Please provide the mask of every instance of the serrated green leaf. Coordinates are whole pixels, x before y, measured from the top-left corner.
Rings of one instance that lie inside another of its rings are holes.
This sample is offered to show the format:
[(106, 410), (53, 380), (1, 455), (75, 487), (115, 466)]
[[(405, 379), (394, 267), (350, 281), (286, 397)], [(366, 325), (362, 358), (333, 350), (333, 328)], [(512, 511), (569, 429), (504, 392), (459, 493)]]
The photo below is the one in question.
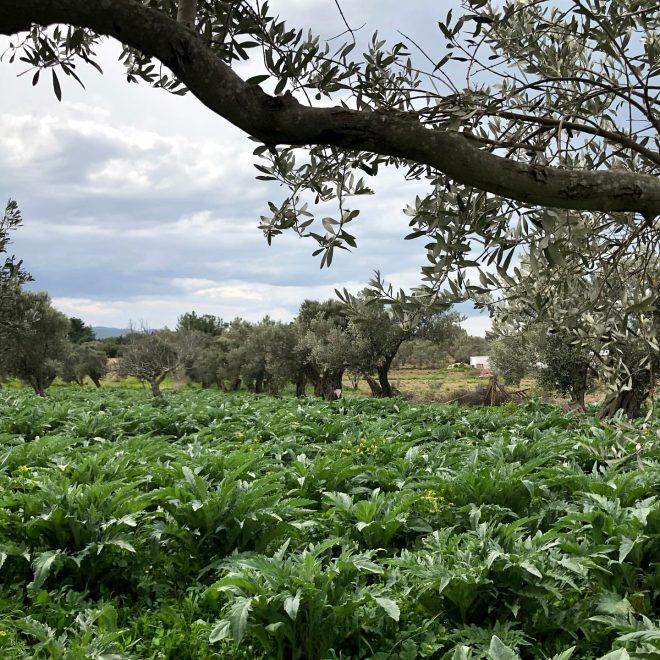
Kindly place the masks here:
[(397, 603), (390, 598), (382, 597), (375, 597), (374, 600), (379, 606), (385, 610), (389, 617), (396, 621), (399, 621), (400, 615), (400, 609)]
[(284, 604), (284, 609), (291, 619), (295, 621), (298, 611), (300, 603), (300, 592), (298, 591), (295, 596), (290, 596), (285, 599)]
[(514, 650), (507, 646), (495, 635), (492, 636), (489, 648), (489, 657), (493, 660), (519, 660), (519, 655)]

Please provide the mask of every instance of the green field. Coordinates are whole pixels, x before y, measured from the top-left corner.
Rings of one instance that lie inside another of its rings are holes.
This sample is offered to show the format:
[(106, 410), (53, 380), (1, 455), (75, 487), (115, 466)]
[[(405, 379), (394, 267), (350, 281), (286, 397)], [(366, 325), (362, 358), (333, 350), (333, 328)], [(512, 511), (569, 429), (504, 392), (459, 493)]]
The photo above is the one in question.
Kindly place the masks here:
[(540, 403), (484, 409), (353, 398), (333, 403), (198, 391), (168, 392), (163, 402), (153, 402), (146, 392), (118, 388), (96, 391), (57, 387), (42, 401), (23, 390), (0, 391), (0, 658), (305, 658), (457, 658), (648, 658), (660, 656), (659, 600), (660, 592), (659, 425), (608, 425)]

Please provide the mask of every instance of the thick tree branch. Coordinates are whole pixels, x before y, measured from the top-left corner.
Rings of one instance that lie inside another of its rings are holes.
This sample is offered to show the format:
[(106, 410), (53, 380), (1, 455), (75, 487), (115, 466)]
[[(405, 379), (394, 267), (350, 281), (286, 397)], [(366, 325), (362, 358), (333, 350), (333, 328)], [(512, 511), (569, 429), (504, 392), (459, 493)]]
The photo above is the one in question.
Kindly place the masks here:
[(453, 130), (427, 129), (413, 118), (386, 113), (357, 111), (340, 108), (312, 108), (300, 105), (292, 96), (272, 97), (256, 86), (247, 84), (228, 66), (214, 55), (194, 32), (172, 18), (133, 0), (0, 0), (0, 32), (8, 35), (27, 30), (34, 24), (45, 26), (59, 23), (85, 27), (117, 39), (123, 43), (159, 60), (173, 71), (202, 103), (247, 133), (269, 145), (286, 144), (295, 146), (328, 145), (391, 156), (431, 166), (459, 182), (527, 204), (590, 211), (638, 211), (649, 217), (660, 214), (660, 182), (657, 177), (618, 170), (596, 171), (567, 170), (516, 162), (482, 150), (466, 137)]
[(189, 27), (194, 28), (197, 9), (197, 0), (179, 0), (177, 16), (177, 22), (181, 23)]

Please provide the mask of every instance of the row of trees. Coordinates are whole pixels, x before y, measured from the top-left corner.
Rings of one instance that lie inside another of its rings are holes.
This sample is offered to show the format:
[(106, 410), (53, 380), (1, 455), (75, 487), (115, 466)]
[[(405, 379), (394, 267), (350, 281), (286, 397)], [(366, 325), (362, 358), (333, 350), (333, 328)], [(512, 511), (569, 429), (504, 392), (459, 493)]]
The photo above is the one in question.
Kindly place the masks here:
[[(619, 410), (636, 415), (640, 397), (652, 388), (660, 351), (657, 332), (658, 284), (649, 265), (660, 251), (660, 157), (659, 153), (660, 101), (654, 81), (660, 56), (660, 17), (656, 0), (579, 0), (558, 8), (555, 0), (513, 1), (461, 0), (462, 9), (437, 18), (439, 52), (419, 53), (416, 38), (389, 44), (377, 35), (356, 49), (356, 33), (349, 27), (344, 40), (322, 40), (310, 26), (291, 26), (266, 6), (246, 0), (231, 3), (161, 0), (58, 1), (0, 0), (0, 33), (10, 35), (11, 56), (51, 73), (56, 96), (61, 97), (59, 78), (78, 78), (74, 68), (94, 63), (96, 47), (107, 36), (121, 41), (128, 81), (140, 81), (176, 93), (190, 92), (198, 101), (260, 143), (255, 150), (259, 180), (280, 182), (285, 198), (270, 203), (260, 225), (268, 241), (288, 231), (309, 239), (324, 265), (330, 265), (335, 250), (354, 246), (359, 209), (351, 206), (371, 189), (367, 180), (388, 165), (399, 169), (409, 180), (425, 179), (427, 189), (406, 208), (411, 231), (407, 238), (423, 238), (427, 252), (422, 285), (414, 296), (441, 297), (447, 288), (452, 300), (483, 296), (515, 302), (505, 314), (528, 326), (527, 310), (533, 310), (534, 322), (548, 323), (569, 345), (583, 348), (612, 390), (603, 414)], [(253, 77), (245, 81), (237, 64), (251, 60)], [(523, 249), (529, 258), (526, 268), (516, 265)], [(155, 59), (166, 67), (155, 75)]]
[[(396, 305), (387, 305), (366, 291), (356, 297), (344, 292), (340, 299), (323, 302), (308, 300), (301, 305), (297, 318), (291, 323), (276, 322), (267, 318), (256, 324), (237, 318), (229, 324), (212, 315), (200, 316), (193, 312), (183, 315), (174, 331), (132, 331), (120, 342), (108, 347), (118, 353), (118, 374), (135, 377), (149, 384), (155, 397), (161, 395), (160, 385), (169, 374), (181, 372), (204, 387), (215, 385), (227, 391), (237, 390), (242, 386), (255, 393), (278, 393), (289, 383), (294, 383), (297, 396), (304, 395), (309, 384), (315, 395), (330, 401), (340, 396), (346, 371), (366, 380), (374, 397), (388, 397), (396, 393), (389, 379), (389, 372), (402, 344), (407, 341), (413, 348), (426, 344), (447, 350), (453, 340), (465, 346), (466, 333), (459, 327), (460, 315), (449, 311), (449, 306), (416, 309), (411, 311)], [(19, 377), (42, 396), (57, 375), (67, 382), (82, 384), (88, 377), (98, 386), (106, 371), (107, 355), (102, 342), (96, 342), (93, 331), (78, 318), (70, 319), (53, 307), (47, 293), (22, 290), (22, 286), (29, 278), (17, 260), (6, 256), (0, 286), (0, 301), (3, 306), (0, 375)], [(16, 203), (9, 202), (0, 229), (0, 251), (6, 254), (10, 231), (21, 223)]]
[[(132, 330), (119, 346), (118, 375), (135, 377), (149, 384), (155, 397), (161, 395), (160, 386), (169, 374), (183, 374), (204, 387), (217, 386), (225, 391), (235, 391), (242, 387), (252, 392), (278, 394), (288, 383), (294, 383), (297, 396), (303, 396), (309, 384), (315, 395), (331, 401), (341, 395), (345, 371), (366, 380), (374, 397), (390, 397), (396, 393), (389, 379), (390, 369), (402, 343), (413, 340), (446, 345), (454, 338), (463, 338), (459, 315), (445, 311), (429, 313), (404, 322), (382, 304), (359, 295), (348, 303), (331, 300), (324, 302), (306, 300), (294, 322), (284, 323), (265, 318), (256, 324), (238, 318), (229, 323), (210, 315), (199, 316), (193, 312), (181, 316), (175, 330)], [(23, 320), (20, 332), (13, 333), (3, 352), (2, 369), (5, 374), (16, 376), (32, 386), (37, 394), (42, 396), (56, 377), (82, 385), (88, 376), (98, 387), (106, 369), (107, 358), (102, 342), (94, 341), (93, 331), (79, 319), (69, 319), (52, 306), (47, 294), (23, 291), (16, 297), (20, 304), (13, 312)]]
[[(398, 355), (400, 361), (441, 350), (459, 356), (462, 349), (485, 353), (483, 342), (468, 337), (458, 325), (460, 317), (447, 306), (413, 304), (395, 299), (388, 302), (368, 288), (359, 295), (340, 294), (338, 301), (305, 301), (293, 323), (278, 323), (267, 318), (256, 325), (240, 319), (227, 323), (214, 316), (182, 315), (175, 331), (133, 332), (118, 345), (120, 374), (134, 376), (149, 383), (155, 396), (160, 396), (160, 386), (168, 374), (181, 371), (205, 387), (215, 384), (228, 392), (244, 385), (249, 391), (276, 393), (291, 381), (300, 396), (310, 384), (315, 394), (329, 400), (339, 397), (345, 372), (365, 379), (375, 397), (394, 395), (388, 374)], [(583, 408), (585, 395), (596, 377), (611, 388), (600, 414), (607, 417), (621, 410), (631, 417), (639, 416), (643, 402), (652, 394), (660, 367), (657, 339), (659, 326), (660, 257), (632, 251), (619, 260), (629, 277), (608, 279), (607, 273), (597, 270), (589, 277), (560, 278), (561, 270), (544, 267), (531, 290), (525, 272), (542, 254), (530, 252), (520, 262), (521, 278), (511, 280), (500, 301), (488, 304), (495, 309), (495, 331), (502, 337), (492, 350), (493, 364), (506, 380), (515, 382), (525, 375), (534, 375), (544, 387), (570, 396), (575, 405)], [(69, 319), (53, 308), (47, 294), (24, 291), (21, 285), (30, 279), (19, 260), (6, 255), (10, 232), (22, 222), (15, 203), (10, 201), (0, 222), (0, 253), (6, 254), (0, 272), (0, 374), (18, 376), (42, 395), (58, 374), (67, 382), (83, 383), (88, 376), (98, 387), (106, 368), (106, 353), (90, 329), (79, 319)]]
[(460, 316), (445, 309), (431, 311), (404, 318), (383, 303), (362, 294), (342, 301), (330, 300), (323, 302), (308, 300), (301, 305), (297, 318), (291, 323), (276, 322), (267, 317), (257, 324), (239, 319), (226, 323), (217, 317), (186, 314), (180, 318), (176, 330), (153, 332), (146, 330), (129, 336), (121, 350), (119, 365), (120, 373), (148, 381), (155, 396), (160, 396), (160, 385), (167, 375), (177, 371), (184, 371), (189, 378), (205, 387), (215, 385), (226, 391), (234, 391), (243, 386), (251, 392), (277, 394), (290, 382), (295, 386), (296, 395), (303, 396), (309, 384), (315, 395), (331, 401), (341, 395), (345, 373), (366, 379), (374, 397), (390, 397), (396, 393), (389, 379), (389, 372), (403, 342), (419, 338), (446, 344), (454, 337), (461, 337)]

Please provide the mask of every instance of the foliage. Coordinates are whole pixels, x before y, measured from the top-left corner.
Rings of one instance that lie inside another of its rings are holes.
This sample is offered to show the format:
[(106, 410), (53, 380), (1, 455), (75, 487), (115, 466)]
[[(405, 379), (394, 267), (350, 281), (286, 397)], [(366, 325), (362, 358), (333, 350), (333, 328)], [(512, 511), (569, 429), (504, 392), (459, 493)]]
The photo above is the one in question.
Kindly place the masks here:
[(367, 289), (354, 297), (345, 289), (339, 298), (346, 303), (346, 311), (349, 323), (348, 330), (353, 339), (353, 349), (348, 356), (348, 367), (353, 372), (361, 373), (368, 382), (374, 397), (389, 397), (394, 395), (394, 390), (389, 381), (389, 372), (402, 344), (415, 338), (424, 338), (436, 344), (446, 344), (458, 334), (459, 329), (457, 323), (462, 319), (457, 313), (448, 313), (449, 306), (439, 306), (420, 309), (411, 314), (401, 305), (387, 305), (381, 300), (369, 295), (371, 291)]
[[(546, 342), (546, 350), (553, 348), (557, 358), (555, 365), (559, 371), (550, 378), (558, 383), (574, 377), (566, 367), (574, 359), (583, 365), (572, 374), (581, 373), (580, 380), (583, 384), (589, 368), (595, 371), (612, 392), (601, 410), (603, 416), (613, 415), (620, 410), (632, 418), (641, 414), (641, 404), (651, 395), (660, 365), (660, 260), (656, 253), (642, 252), (628, 252), (617, 266), (593, 270), (588, 277), (578, 277), (546, 268), (538, 276), (531, 278), (533, 255), (528, 255), (521, 261), (521, 277), (511, 281), (503, 298), (497, 303), (495, 329), (502, 334), (516, 335), (530, 328), (546, 327), (546, 331), (563, 338), (564, 342)], [(619, 268), (627, 274), (624, 282), (612, 276), (613, 268)], [(560, 388), (573, 389), (569, 382), (564, 381)], [(591, 307), (591, 301), (597, 299), (599, 303)], [(577, 389), (587, 389), (585, 383)]]
[[(600, 270), (615, 288), (625, 286), (627, 269), (621, 266), (627, 255), (658, 252), (658, 98), (654, 84), (658, 62), (660, 21), (655, 0), (575, 0), (562, 8), (552, 0), (461, 1), (462, 10), (438, 17), (438, 42), (447, 47), (438, 53), (424, 51), (413, 35), (389, 44), (376, 32), (368, 39), (348, 26), (343, 39), (322, 39), (311, 30), (287, 25), (267, 4), (241, 0), (232, 3), (161, 0), (123, 3), (109, 0), (99, 9), (78, 0), (62, 0), (55, 9), (34, 0), (20, 4), (3, 2), (0, 29), (12, 37), (9, 54), (34, 68), (34, 85), (46, 77), (61, 100), (63, 77), (80, 81), (76, 66), (96, 64), (96, 46), (107, 35), (123, 41), (122, 59), (130, 82), (142, 81), (175, 94), (191, 91), (207, 106), (262, 143), (255, 150), (258, 179), (279, 182), (286, 191), (283, 201), (269, 203), (260, 225), (268, 241), (289, 230), (311, 240), (322, 265), (330, 265), (337, 250), (356, 247), (354, 225), (359, 215), (352, 199), (371, 192), (367, 178), (392, 165), (411, 179), (425, 178), (428, 190), (409, 203), (410, 239), (424, 238), (428, 261), (415, 299), (422, 304), (443, 292), (455, 299), (501, 291), (522, 275), (532, 300), (537, 278), (548, 271), (558, 277), (586, 278)], [(639, 303), (646, 289), (639, 286), (623, 307), (624, 316)], [(583, 299), (585, 309), (601, 311), (601, 291)], [(530, 253), (530, 266), (525, 272), (516, 266), (521, 247)], [(235, 72), (245, 60), (254, 74), (245, 81)], [(328, 216), (327, 205), (336, 201), (336, 210)]]
[(7, 252), (10, 241), (10, 232), (14, 231), (22, 224), (22, 217), (15, 201), (9, 200), (3, 213), (0, 217), (0, 363), (2, 354), (7, 348), (10, 338), (21, 332), (25, 320), (22, 316), (20, 306), (18, 302), (20, 295), (20, 286), (31, 279), (28, 273), (23, 270), (21, 261), (12, 256), (8, 256)]
[(540, 343), (538, 356), (540, 361), (540, 365), (536, 372), (539, 385), (546, 388), (571, 397), (572, 402), (583, 410), (585, 405), (584, 398), (593, 381), (595, 371), (590, 354), (580, 346), (572, 343), (572, 338), (567, 332), (556, 332), (543, 336)]
[(305, 300), (300, 307), (296, 322), (298, 336), (296, 350), (306, 378), (312, 383), (315, 395), (330, 401), (339, 397), (342, 387), (342, 377), (345, 369), (354, 362), (353, 356), (365, 348), (356, 346), (355, 337), (349, 332), (348, 309), (343, 303), (333, 300), (321, 302), (313, 300)]
[(68, 335), (69, 340), (74, 344), (95, 341), (96, 337), (92, 328), (88, 326), (79, 318), (74, 317), (70, 317), (70, 329)]
[(3, 368), (10, 374), (15, 375), (31, 386), (38, 395), (42, 397), (56, 376), (59, 360), (65, 355), (67, 336), (70, 327), (68, 318), (52, 307), (47, 293), (23, 291), (17, 294), (16, 301), (18, 316), (22, 321), (21, 327), (10, 334), (4, 347), (5, 351), (2, 357)]
[(204, 337), (198, 331), (180, 330), (176, 332), (166, 331), (153, 331), (145, 329), (140, 332), (131, 333), (126, 339), (122, 349), (119, 364), (119, 373), (124, 376), (132, 376), (149, 384), (155, 397), (161, 396), (160, 386), (167, 376), (191, 364), (204, 343)]
[(99, 340), (98, 343), (99, 347), (102, 348), (108, 358), (116, 358), (119, 354), (122, 346), (125, 342), (125, 337), (123, 336), (110, 337)]
[(351, 399), (336, 402), (230, 395), (215, 391), (175, 392), (162, 404), (137, 391), (58, 388), (39, 401), (22, 390), (0, 392), (0, 654), (5, 657), (293, 658), (364, 657), (379, 658), (549, 658), (652, 657), (660, 651), (657, 626), (659, 529), (657, 424), (602, 422), (587, 416), (564, 415), (555, 407), (537, 403), (474, 411), (446, 405), (417, 406), (398, 400)]
[(227, 324), (219, 317), (209, 314), (199, 315), (194, 311), (182, 314), (178, 319), (177, 324), (177, 330), (184, 330), (197, 331), (214, 337), (221, 335)]
[(85, 341), (79, 344), (69, 344), (60, 361), (59, 374), (64, 382), (74, 382), (82, 386), (87, 376), (98, 387), (102, 386), (100, 382), (107, 371), (107, 364), (106, 354), (100, 342)]
[(529, 332), (525, 335), (521, 334), (502, 337), (492, 343), (490, 355), (490, 366), (502, 378), (504, 382), (515, 385), (519, 384), (523, 377), (531, 373), (537, 360), (535, 346), (530, 346)]

